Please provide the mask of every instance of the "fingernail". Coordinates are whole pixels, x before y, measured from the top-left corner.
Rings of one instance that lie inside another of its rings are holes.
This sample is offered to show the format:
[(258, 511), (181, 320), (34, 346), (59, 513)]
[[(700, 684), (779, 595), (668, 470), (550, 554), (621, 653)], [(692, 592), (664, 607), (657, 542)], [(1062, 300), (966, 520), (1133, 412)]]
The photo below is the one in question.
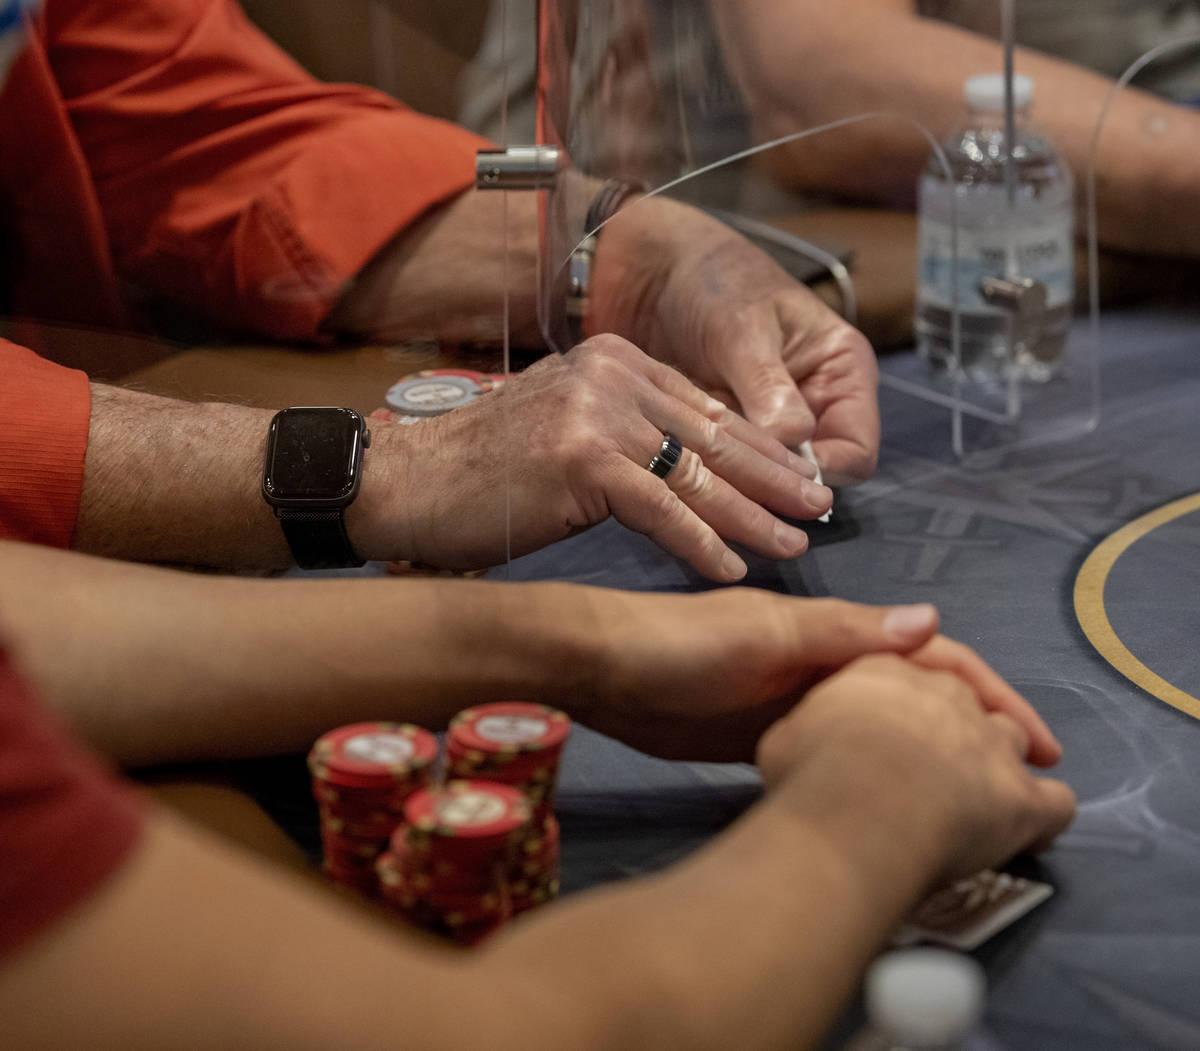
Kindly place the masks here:
[(777, 544), (793, 557), (803, 552), (807, 547), (807, 535), (802, 531), (777, 519), (774, 525), (774, 534)]
[(924, 637), (936, 623), (936, 608), (929, 604), (915, 604), (894, 607), (886, 615), (883, 622), (884, 632), (901, 641), (907, 641), (911, 639)]
[(746, 575), (748, 568), (743, 560), (731, 551), (727, 551), (723, 558), (722, 565), (722, 569), (726, 576), (731, 580), (739, 580)]
[(833, 490), (829, 487), (817, 482), (813, 482), (807, 489), (807, 494), (812, 503), (823, 510), (832, 506), (833, 500)]

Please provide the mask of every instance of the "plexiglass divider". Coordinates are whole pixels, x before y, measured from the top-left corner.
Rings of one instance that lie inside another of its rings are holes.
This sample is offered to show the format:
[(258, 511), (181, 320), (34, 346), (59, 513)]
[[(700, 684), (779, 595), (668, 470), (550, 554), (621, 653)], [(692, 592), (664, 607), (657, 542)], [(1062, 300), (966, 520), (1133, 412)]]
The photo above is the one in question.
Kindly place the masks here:
[[(1078, 325), (1069, 329), (1070, 307), (1045, 286), (1070, 282), (1070, 261), (1060, 260), (1051, 280), (1043, 282), (1029, 235), (1046, 213), (1037, 200), (1045, 189), (1021, 184), (1014, 158), (1006, 156), (1002, 191), (1009, 206), (989, 216), (986, 236), (963, 226), (961, 211), (974, 200), (960, 188), (936, 133), (905, 112), (863, 113), (816, 124), (756, 145), (749, 144), (749, 119), (736, 120), (736, 93), (719, 74), (721, 47), (714, 25), (683, 0), (541, 0), (539, 18), (538, 140), (560, 150), (564, 166), (554, 187), (545, 193), (540, 215), (542, 256), (539, 315), (548, 341), (563, 350), (572, 339), (562, 311), (572, 254), (584, 240), (587, 207), (601, 181), (615, 177), (701, 206), (763, 246), (827, 268), (839, 287), (843, 310), (852, 318), (856, 299), (851, 272), (829, 247), (790, 240), (739, 207), (768, 153), (803, 140), (819, 151), (822, 139), (885, 124), (889, 140), (902, 133), (920, 137), (928, 148), (929, 168), (953, 191), (942, 196), (943, 214), (934, 217), (947, 243), (936, 262), (946, 307), (935, 319), (948, 345), (940, 356), (882, 356), (882, 383), (928, 403), (931, 411), (946, 414), (948, 448), (966, 463), (1010, 447), (1067, 438), (1093, 430), (1100, 414), (1098, 346)], [(1013, 141), (1012, 0), (998, 4), (1008, 53), (1002, 145)], [(636, 204), (619, 212), (610, 222), (637, 223)], [(978, 346), (986, 342), (989, 358), (980, 365)], [(1033, 201), (1033, 210), (1020, 214), (1017, 204)]]

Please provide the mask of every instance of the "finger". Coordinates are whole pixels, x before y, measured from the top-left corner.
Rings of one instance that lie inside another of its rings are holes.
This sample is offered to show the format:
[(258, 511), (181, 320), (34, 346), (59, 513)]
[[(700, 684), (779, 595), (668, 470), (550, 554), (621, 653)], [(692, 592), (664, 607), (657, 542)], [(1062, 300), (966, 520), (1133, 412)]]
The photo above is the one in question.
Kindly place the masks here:
[(833, 321), (822, 331), (815, 331), (801, 301), (790, 299), (784, 307), (783, 322), (786, 330), (809, 333), (802, 348), (788, 354), (789, 366), (795, 382), (816, 419), (812, 440), (815, 455), (829, 484), (837, 486), (864, 480), (873, 474), (879, 450), (880, 426), (877, 391), (878, 366), (871, 346), (862, 334), (839, 321)]
[(652, 361), (647, 373), (652, 381), (666, 394), (682, 402), (702, 416), (720, 425), (734, 438), (771, 460), (808, 479), (816, 478), (815, 466), (761, 428), (751, 423), (726, 403), (704, 392), (677, 370), (660, 362)]
[(880, 441), (880, 422), (873, 360), (860, 366), (853, 355), (847, 355), (841, 375), (827, 364), (819, 374), (798, 382), (817, 418), (812, 444), (814, 454), (828, 483), (837, 486), (865, 481), (874, 473)]
[(833, 495), (830, 489), (764, 455), (751, 446), (739, 440), (723, 427), (654, 387), (642, 391), (642, 407), (648, 419), (665, 432), (675, 434), (684, 446), (698, 455), (706, 467), (754, 502), (791, 517), (801, 519), (817, 518), (831, 508)]
[(669, 552), (687, 562), (709, 579), (721, 582), (735, 582), (745, 576), (747, 568), (743, 560), (726, 546), (712, 526), (703, 520), (658, 477), (624, 457), (617, 457), (603, 483), (607, 502), (613, 516), (626, 527), (645, 534)]
[[(685, 447), (681, 451), (678, 463), (662, 481), (701, 520), (725, 540), (742, 544), (768, 557), (780, 559), (793, 558), (807, 550), (808, 538), (803, 531), (780, 520), (712, 472), (695, 452)], [(638, 440), (647, 443), (657, 439), (662, 447), (661, 435), (648, 423), (645, 431), (639, 430)], [(650, 458), (640, 459), (645, 453), (630, 453), (632, 463), (648, 464)]]
[(913, 655), (914, 660), (927, 667), (938, 668), (955, 672), (974, 688), (985, 710), (1004, 713), (1017, 722), (1030, 737), (1030, 747), (1028, 761), (1040, 767), (1054, 766), (1062, 756), (1062, 746), (1030, 703), (1007, 683), (976, 654), (967, 647), (940, 635)]
[(738, 399), (748, 420), (790, 448), (796, 447), (802, 442), (813, 438), (817, 425), (817, 418), (784, 363), (778, 345), (764, 336), (744, 340), (733, 354), (728, 355), (723, 362), (723, 378)]
[(1000, 712), (988, 712), (986, 718), (996, 734), (1003, 737), (1021, 762), (1025, 762), (1028, 756), (1031, 742), (1029, 735), (1021, 725), (1007, 715)]
[(710, 470), (694, 451), (684, 448), (677, 465), (665, 480), (669, 488), (693, 511), (723, 538), (746, 546), (769, 558), (786, 559), (797, 557), (808, 549), (808, 538), (804, 531), (783, 521), (754, 501), (749, 499), (717, 474)]
[(876, 652), (906, 653), (926, 643), (938, 630), (938, 613), (934, 606), (927, 604), (875, 607), (834, 599), (788, 599), (785, 607), (797, 660), (808, 666), (838, 668), (863, 655)]
[(1052, 778), (1039, 777), (1034, 779), (1034, 790), (1039, 812), (1038, 825), (1034, 835), (1026, 849), (1036, 852), (1048, 849), (1057, 837), (1067, 829), (1073, 820), (1077, 807), (1075, 794), (1066, 783)]

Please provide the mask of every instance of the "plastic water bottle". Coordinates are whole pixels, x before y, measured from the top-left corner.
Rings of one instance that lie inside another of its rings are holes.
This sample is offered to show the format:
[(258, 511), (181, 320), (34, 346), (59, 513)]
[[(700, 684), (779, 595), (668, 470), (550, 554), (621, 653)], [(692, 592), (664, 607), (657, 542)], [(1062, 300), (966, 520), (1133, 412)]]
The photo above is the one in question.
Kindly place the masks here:
[[(942, 143), (950, 166), (950, 180), (933, 154), (919, 183), (918, 282), (915, 324), (918, 351), (937, 367), (952, 367), (951, 310), (952, 269), (951, 200), (957, 203), (958, 239), (958, 300), (961, 328), (961, 364), (968, 376), (986, 385), (1006, 380), (1013, 368), (1019, 378), (1045, 382), (1059, 370), (1072, 313), (1074, 284), (1074, 197), (1071, 171), (1046, 138), (1028, 125), (1034, 86), (1029, 77), (1015, 76), (1013, 84), (1015, 128), (1012, 162), (1015, 169), (1015, 199), (1010, 203), (1004, 163), (1004, 80), (999, 74), (971, 77), (965, 82), (966, 118)], [(1021, 315), (986, 300), (979, 287), (987, 277), (1029, 279), (1038, 295), (1038, 305)]]
[(985, 1002), (986, 980), (983, 970), (972, 957), (940, 949), (916, 948), (889, 952), (874, 963), (865, 977), (865, 994), (868, 1023), (847, 1045), (847, 1051), (997, 1051), (999, 1047), (978, 1029)]

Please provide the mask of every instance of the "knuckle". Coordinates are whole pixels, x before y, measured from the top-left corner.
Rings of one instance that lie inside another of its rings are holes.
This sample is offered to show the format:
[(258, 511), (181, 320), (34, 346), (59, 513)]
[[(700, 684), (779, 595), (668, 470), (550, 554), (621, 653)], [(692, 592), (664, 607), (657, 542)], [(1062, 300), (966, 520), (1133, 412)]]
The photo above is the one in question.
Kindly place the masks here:
[(684, 498), (693, 497), (707, 490), (711, 485), (711, 473), (697, 454), (691, 450), (684, 450), (677, 465), (668, 477), (669, 487), (673, 494)]

